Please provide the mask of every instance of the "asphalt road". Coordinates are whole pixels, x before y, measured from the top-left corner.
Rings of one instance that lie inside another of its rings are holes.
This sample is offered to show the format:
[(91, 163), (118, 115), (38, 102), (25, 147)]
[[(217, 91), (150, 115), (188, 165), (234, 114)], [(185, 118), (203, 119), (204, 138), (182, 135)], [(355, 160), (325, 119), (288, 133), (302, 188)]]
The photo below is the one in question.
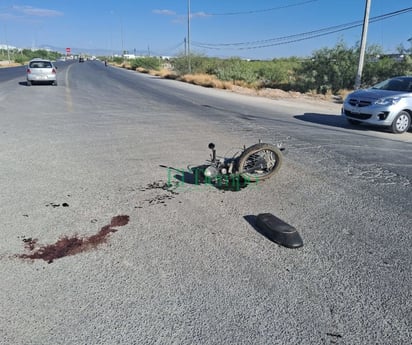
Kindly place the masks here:
[[(0, 70), (0, 275), (0, 345), (121, 344), (406, 344), (411, 342), (412, 133), (397, 135), (375, 128), (348, 126), (339, 115), (340, 104), (297, 100), (270, 100), (200, 87), (110, 67), (97, 62), (59, 64), (59, 86), (25, 86), (24, 69)], [(220, 156), (260, 140), (272, 143), (282, 142), (287, 150), (280, 172), (270, 180), (233, 191), (195, 183), (186, 169), (187, 165), (203, 164), (209, 156), (208, 143), (214, 142)], [(287, 249), (268, 240), (252, 224), (257, 214), (271, 212), (295, 227), (303, 237), (304, 247), (297, 249)]]

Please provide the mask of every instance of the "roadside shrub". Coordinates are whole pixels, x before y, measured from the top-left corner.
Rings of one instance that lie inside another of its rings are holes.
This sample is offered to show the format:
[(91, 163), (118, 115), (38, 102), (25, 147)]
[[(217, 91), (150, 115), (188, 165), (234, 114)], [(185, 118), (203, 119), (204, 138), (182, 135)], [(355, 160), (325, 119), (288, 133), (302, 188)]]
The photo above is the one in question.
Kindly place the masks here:
[[(219, 59), (206, 57), (202, 55), (192, 54), (190, 56), (190, 69), (191, 69), (190, 73), (195, 74), (197, 73), (202, 74), (212, 74), (215, 69)], [(180, 75), (184, 75), (189, 73), (189, 56), (181, 55), (171, 60), (171, 64), (175, 72)]]
[(261, 83), (262, 87), (271, 88), (280, 88), (289, 91), (293, 89), (293, 84), (296, 78), (295, 70), (301, 66), (301, 61), (294, 57), (286, 59), (276, 59), (269, 61), (259, 62), (257, 66), (258, 68), (257, 72)]
[(26, 57), (19, 55), (15, 57), (14, 61), (17, 63), (19, 63), (23, 65), (24, 64), (28, 61)]
[(120, 65), (124, 62), (124, 58), (122, 57), (120, 57), (116, 56), (118, 57), (113, 57), (112, 60), (112, 62), (118, 65)]
[(237, 58), (231, 58), (231, 59), (224, 61), (221, 65), (217, 67), (214, 74), (221, 80), (226, 81), (233, 81), (231, 82), (239, 81), (243, 81), (250, 84), (256, 82), (258, 79), (258, 73), (254, 70), (252, 65), (247, 61), (241, 60)]
[(214, 76), (207, 74), (190, 74), (188, 75), (184, 75), (180, 77), (179, 76), (179, 80), (190, 83), (195, 85), (199, 85), (205, 87), (217, 88), (224, 89), (231, 89), (231, 83), (228, 83), (218, 79)]
[[(168, 63), (168, 69), (156, 74), (165, 78), (183, 80), (205, 86), (228, 88), (230, 84), (244, 87), (263, 88), (275, 88), (290, 92), (313, 93), (327, 95), (339, 95), (340, 91), (353, 89), (355, 81), (359, 56), (359, 43), (352, 47), (347, 47), (344, 42), (340, 41), (332, 48), (323, 48), (313, 52), (311, 56), (304, 58), (295, 57), (269, 60), (247, 60), (235, 57), (225, 59), (205, 56), (200, 54), (191, 54), (190, 58), (183, 54), (173, 58)], [(383, 57), (382, 48), (373, 44), (367, 48), (362, 77), (362, 87), (372, 85), (381, 80), (397, 75), (407, 75), (412, 74), (412, 58), (406, 54), (402, 61), (397, 61), (390, 57)], [(162, 69), (162, 59), (155, 57), (145, 57), (126, 61), (121, 57), (114, 57), (113, 62), (124, 67), (139, 71), (143, 73), (153, 73)], [(48, 52), (34, 52), (34, 55), (40, 57)], [(26, 52), (22, 56), (29, 56)], [(198, 75), (197, 79), (192, 75)]]
[(160, 70), (161, 66), (161, 61), (159, 58), (155, 57), (140, 57), (142, 58), (137, 58), (130, 61), (130, 62), (131, 69), (137, 70), (135, 69), (140, 68), (148, 70)]

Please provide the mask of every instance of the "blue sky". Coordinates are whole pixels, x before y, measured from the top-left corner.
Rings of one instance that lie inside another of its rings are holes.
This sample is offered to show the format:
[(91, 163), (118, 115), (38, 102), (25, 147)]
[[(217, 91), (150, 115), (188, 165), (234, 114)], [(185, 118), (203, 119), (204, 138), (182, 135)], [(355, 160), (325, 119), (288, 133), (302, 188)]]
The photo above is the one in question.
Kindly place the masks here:
[[(184, 41), (188, 32), (188, 0), (32, 0), (0, 0), (0, 44), (29, 48), (43, 46), (70, 47), (74, 53), (83, 52), (94, 49), (102, 49), (119, 54), (122, 49), (134, 53), (169, 56), (184, 52)], [(350, 23), (362, 22), (364, 14), (366, 0), (190, 0), (190, 42), (191, 51), (208, 55), (224, 57), (234, 56), (265, 59), (295, 56), (302, 57), (309, 56), (316, 50), (327, 47), (332, 48), (340, 39), (350, 47), (360, 41), (362, 25), (342, 31), (345, 27), (336, 27), (337, 32), (325, 35), (309, 38), (307, 33)], [(412, 43), (407, 40), (412, 37), (412, 11), (369, 24), (368, 44), (378, 44), (388, 53), (395, 53), (400, 43), (409, 49)], [(412, 7), (412, 0), (371, 0), (370, 18), (373, 18)]]

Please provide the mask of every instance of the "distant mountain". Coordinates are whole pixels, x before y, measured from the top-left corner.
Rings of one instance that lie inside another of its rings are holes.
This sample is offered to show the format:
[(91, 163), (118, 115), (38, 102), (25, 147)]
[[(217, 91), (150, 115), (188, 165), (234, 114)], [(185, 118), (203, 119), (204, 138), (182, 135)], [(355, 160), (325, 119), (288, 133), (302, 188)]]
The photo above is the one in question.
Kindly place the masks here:
[[(109, 56), (113, 54), (114, 53), (111, 51), (106, 49), (102, 49), (96, 48), (97, 49), (84, 48), (74, 47), (70, 47), (69, 46), (71, 55), (77, 55), (81, 54), (99, 56)], [(47, 45), (42, 45), (38, 47), (40, 48), (38, 49), (45, 49), (53, 51), (59, 52), (63, 55), (66, 55), (66, 47), (59, 47)], [(119, 54), (121, 52), (114, 52)]]
[(11, 49), (16, 49), (18, 48), (10, 45), (4, 44), (0, 44), (0, 49), (4, 50)]
[[(71, 55), (77, 55), (82, 54), (98, 56), (110, 56), (114, 54), (120, 54), (120, 51), (113, 51), (105, 49), (89, 49), (83, 48), (71, 47)], [(42, 49), (56, 52), (60, 52), (62, 55), (66, 55), (66, 47), (60, 47), (49, 45), (42, 45), (35, 47), (18, 47), (7, 44), (0, 44), (0, 49), (2, 50), (29, 49), (35, 50)]]
[[(70, 55), (78, 55), (83, 54), (81, 55), (98, 56), (110, 56), (117, 55), (117, 56), (121, 55), (121, 50), (115, 50), (96, 48), (88, 48), (70, 47)], [(61, 53), (62, 55), (66, 55), (66, 47), (60, 47), (49, 45), (40, 45), (36, 47), (17, 47), (9, 45), (4, 44), (0, 44), (0, 49), (6, 50), (9, 49), (30, 49), (35, 50), (42, 49)], [(148, 51), (138, 50), (133, 49), (131, 50), (127, 50), (125, 54), (131, 54), (137, 56), (148, 56)]]

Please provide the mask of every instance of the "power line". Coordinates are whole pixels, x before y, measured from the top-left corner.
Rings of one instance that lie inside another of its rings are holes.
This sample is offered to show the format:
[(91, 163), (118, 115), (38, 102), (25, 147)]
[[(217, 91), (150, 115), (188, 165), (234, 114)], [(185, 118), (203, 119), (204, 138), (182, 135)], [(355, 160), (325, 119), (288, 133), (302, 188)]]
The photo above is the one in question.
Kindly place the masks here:
[(173, 55), (173, 53), (177, 51), (180, 48), (184, 48), (184, 42), (182, 39), (182, 41), (177, 44), (176, 44), (173, 46), (159, 50), (153, 50), (152, 53), (153, 55), (160, 56)]
[[(263, 44), (272, 42), (287, 41), (282, 44), (290, 42), (295, 42), (295, 39), (301, 40), (300, 38), (306, 39), (307, 38), (317, 37), (321, 36), (320, 34), (324, 33), (324, 35), (335, 33), (341, 31), (347, 30), (362, 25), (363, 21), (349, 22), (351, 23), (342, 24), (304, 33), (297, 34), (275, 38), (263, 40), (251, 41), (247, 42), (229, 43), (209, 43), (195, 42), (196, 44), (211, 47), (209, 48), (231, 46), (250, 45)], [(412, 7), (405, 9), (374, 17), (370, 19), (370, 22), (374, 22), (386, 19), (412, 11)]]
[(268, 39), (245, 42), (229, 43), (209, 43), (195, 42), (198, 44), (205, 45), (213, 47), (213, 46), (217, 47), (224, 46), (239, 46), (243, 45), (262, 44), (270, 42), (275, 42), (293, 39), (296, 38), (310, 36), (324, 32), (328, 33), (329, 31), (334, 30), (340, 30), (338, 29), (346, 30), (349, 26), (349, 28), (356, 27), (361, 22), (358, 21), (325, 28), (313, 31), (309, 31), (309, 32), (291, 35)]
[[(308, 32), (263, 40), (259, 40), (246, 42), (228, 43), (214, 43), (192, 42), (192, 44), (198, 47), (218, 50), (230, 47), (233, 49), (242, 50), (256, 49), (287, 44), (328, 35), (339, 32), (348, 30), (362, 25), (364, 21), (357, 21), (353, 22), (325, 28)], [(406, 13), (412, 11), (412, 7), (411, 7), (371, 18), (369, 22), (372, 23), (384, 20), (393, 17), (401, 15)]]
[(272, 8), (257, 10), (252, 10), (240, 12), (236, 12), (216, 13), (204, 13), (208, 16), (231, 16), (248, 14), (252, 14), (269, 12), (281, 9), (299, 6), (309, 3), (318, 1), (320, 0), (309, 0), (298, 3), (286, 5), (276, 7)]
[(165, 49), (162, 50), (168, 52), (174, 51), (184, 46), (184, 40), (181, 41), (173, 46)]

